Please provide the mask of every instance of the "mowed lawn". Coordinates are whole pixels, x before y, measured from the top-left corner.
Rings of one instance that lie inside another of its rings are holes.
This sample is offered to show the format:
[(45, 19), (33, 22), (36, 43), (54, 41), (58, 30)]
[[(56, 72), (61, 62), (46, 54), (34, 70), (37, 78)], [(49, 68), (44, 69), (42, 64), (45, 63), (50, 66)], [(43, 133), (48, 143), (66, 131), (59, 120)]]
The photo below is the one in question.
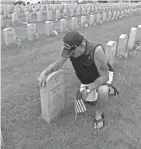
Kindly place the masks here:
[[(74, 101), (76, 90), (80, 83), (76, 77), (74, 71), (70, 62), (68, 61), (64, 67), (65, 74), (66, 98), (66, 105), (60, 116), (50, 124), (43, 120), (41, 116), (41, 109), (40, 96), (37, 78), (41, 71), (47, 67), (53, 62), (55, 61), (59, 54), (62, 47), (62, 39), (63, 35), (60, 36), (48, 38), (41, 36), (37, 42), (27, 42), (26, 40), (22, 43), (22, 47), (19, 51), (14, 47), (7, 47), (3, 46), (1, 51), (3, 56), (1, 57), (2, 63), (2, 98), (1, 102), (2, 114), (1, 118), (2, 120), (2, 130), (5, 147), (5, 149), (140, 149), (141, 147), (141, 71), (141, 53), (138, 51), (131, 52), (125, 68), (123, 67), (126, 60), (116, 60), (115, 70), (121, 74), (119, 75), (116, 74), (116, 78), (114, 84), (120, 92), (120, 96), (115, 97), (111, 97), (107, 106), (106, 127), (100, 131), (94, 131), (93, 128), (92, 118), (93, 118), (92, 108), (88, 107), (89, 109), (88, 114), (81, 114), (76, 122), (74, 120)], [(85, 29), (80, 29), (87, 39), (97, 43), (101, 43), (105, 47), (107, 42), (110, 40), (118, 41), (120, 34), (129, 34), (131, 27), (137, 27), (141, 22), (141, 15), (134, 16), (113, 21), (100, 25), (95, 26)], [(22, 29), (17, 31), (22, 34)]]

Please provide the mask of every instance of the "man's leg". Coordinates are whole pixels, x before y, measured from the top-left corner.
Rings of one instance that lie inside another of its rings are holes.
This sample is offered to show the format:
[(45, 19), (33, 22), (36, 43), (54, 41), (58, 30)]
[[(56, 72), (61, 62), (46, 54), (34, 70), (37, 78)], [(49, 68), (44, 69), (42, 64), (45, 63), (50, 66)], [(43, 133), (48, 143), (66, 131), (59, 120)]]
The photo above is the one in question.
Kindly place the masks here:
[[(109, 93), (108, 95), (109, 89), (109, 87), (105, 85), (100, 86), (97, 90), (98, 92), (98, 97), (96, 107), (95, 118), (97, 122), (95, 122), (94, 127), (95, 128), (99, 128), (103, 127), (104, 123), (102, 120), (102, 115), (104, 112), (104, 110), (106, 106), (109, 99)], [(102, 121), (99, 121), (100, 120)]]

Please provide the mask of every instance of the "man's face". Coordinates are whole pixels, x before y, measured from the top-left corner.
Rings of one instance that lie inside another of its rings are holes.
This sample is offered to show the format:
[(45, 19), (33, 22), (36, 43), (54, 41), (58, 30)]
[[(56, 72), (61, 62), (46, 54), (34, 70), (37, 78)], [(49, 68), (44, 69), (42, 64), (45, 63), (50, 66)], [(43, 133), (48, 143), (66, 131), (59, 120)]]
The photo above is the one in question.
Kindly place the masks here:
[(83, 43), (74, 50), (71, 56), (76, 58), (82, 55), (83, 53), (84, 55), (85, 49), (85, 41), (83, 41)]

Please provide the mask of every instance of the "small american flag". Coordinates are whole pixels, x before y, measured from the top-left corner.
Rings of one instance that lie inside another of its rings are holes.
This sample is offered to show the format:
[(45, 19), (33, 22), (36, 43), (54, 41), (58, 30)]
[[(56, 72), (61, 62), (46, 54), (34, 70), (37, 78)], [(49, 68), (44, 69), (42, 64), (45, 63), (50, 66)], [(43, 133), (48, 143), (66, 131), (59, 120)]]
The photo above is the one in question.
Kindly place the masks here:
[(123, 57), (127, 58), (128, 56), (128, 52), (125, 52), (121, 54)]
[(77, 114), (79, 113), (82, 113), (87, 111), (86, 107), (84, 103), (82, 95), (79, 89), (78, 90), (76, 94), (75, 107), (75, 122), (77, 118)]

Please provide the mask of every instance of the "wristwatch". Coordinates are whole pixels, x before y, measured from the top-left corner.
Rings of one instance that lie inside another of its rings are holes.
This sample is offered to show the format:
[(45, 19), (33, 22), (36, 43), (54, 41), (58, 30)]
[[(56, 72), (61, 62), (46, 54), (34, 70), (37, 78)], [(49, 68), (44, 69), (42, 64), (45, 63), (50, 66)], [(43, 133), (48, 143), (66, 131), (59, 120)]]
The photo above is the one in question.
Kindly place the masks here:
[(88, 93), (92, 92), (91, 91), (89, 87), (88, 86), (85, 87), (87, 92)]

